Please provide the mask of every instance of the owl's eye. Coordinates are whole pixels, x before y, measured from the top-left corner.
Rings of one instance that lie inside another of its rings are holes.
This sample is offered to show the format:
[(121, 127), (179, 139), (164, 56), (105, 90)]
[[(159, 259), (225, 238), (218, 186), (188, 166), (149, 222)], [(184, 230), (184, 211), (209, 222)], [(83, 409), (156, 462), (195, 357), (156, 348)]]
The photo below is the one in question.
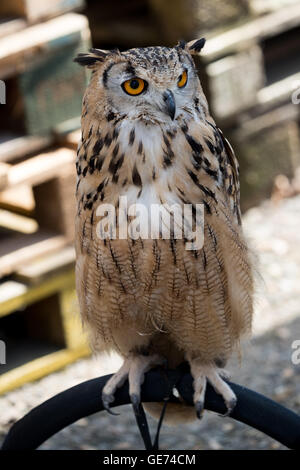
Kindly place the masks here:
[(179, 88), (183, 88), (186, 85), (188, 76), (187, 71), (188, 70), (184, 70), (182, 74), (179, 76), (177, 84)]
[(123, 90), (128, 94), (131, 95), (135, 95), (135, 96), (140, 94), (145, 90), (147, 86), (147, 82), (139, 78), (133, 78), (125, 81), (122, 85)]

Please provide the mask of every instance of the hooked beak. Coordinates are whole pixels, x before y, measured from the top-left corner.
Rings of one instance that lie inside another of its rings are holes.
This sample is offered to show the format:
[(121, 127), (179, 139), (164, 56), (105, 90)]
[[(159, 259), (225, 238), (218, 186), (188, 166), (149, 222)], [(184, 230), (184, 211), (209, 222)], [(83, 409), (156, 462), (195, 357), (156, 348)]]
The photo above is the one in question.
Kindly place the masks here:
[(174, 120), (176, 109), (175, 99), (173, 94), (171, 90), (167, 89), (163, 94), (163, 98), (165, 103), (165, 106), (164, 111), (170, 116), (172, 120)]

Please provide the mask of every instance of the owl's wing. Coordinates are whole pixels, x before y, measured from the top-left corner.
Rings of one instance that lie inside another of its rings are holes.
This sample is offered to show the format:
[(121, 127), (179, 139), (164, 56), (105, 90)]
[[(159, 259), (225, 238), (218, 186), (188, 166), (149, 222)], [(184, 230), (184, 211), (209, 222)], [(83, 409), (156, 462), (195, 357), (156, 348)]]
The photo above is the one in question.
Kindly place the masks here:
[(219, 134), (224, 148), (225, 158), (225, 170), (224, 174), (225, 176), (224, 181), (225, 189), (228, 195), (231, 202), (232, 209), (234, 213), (240, 226), (241, 222), (240, 201), (240, 193), (239, 170), (239, 164), (232, 147), (229, 142), (223, 134), (222, 129), (217, 128)]

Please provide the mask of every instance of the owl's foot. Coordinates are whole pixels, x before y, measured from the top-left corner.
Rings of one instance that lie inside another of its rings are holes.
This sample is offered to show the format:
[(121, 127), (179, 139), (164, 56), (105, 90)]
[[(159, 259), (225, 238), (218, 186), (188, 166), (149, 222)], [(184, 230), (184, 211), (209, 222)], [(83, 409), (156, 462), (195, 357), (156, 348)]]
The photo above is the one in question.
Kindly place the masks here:
[(114, 401), (114, 396), (116, 389), (122, 386), (128, 377), (129, 385), (129, 392), (132, 405), (136, 414), (139, 414), (140, 410), (140, 389), (144, 379), (144, 374), (149, 370), (154, 367), (165, 364), (166, 360), (162, 357), (156, 354), (146, 356), (139, 354), (130, 354), (121, 367), (110, 379), (103, 388), (102, 395), (103, 406), (109, 413), (114, 414), (110, 409), (109, 405)]
[(223, 379), (221, 376), (221, 371), (216, 368), (216, 366), (200, 364), (197, 360), (191, 360), (190, 363), (191, 369), (191, 373), (194, 379), (194, 402), (197, 416), (200, 420), (203, 414), (205, 394), (207, 381), (212, 385), (215, 391), (223, 397), (228, 411), (222, 416), (229, 416), (235, 407), (237, 400), (236, 396), (228, 384)]

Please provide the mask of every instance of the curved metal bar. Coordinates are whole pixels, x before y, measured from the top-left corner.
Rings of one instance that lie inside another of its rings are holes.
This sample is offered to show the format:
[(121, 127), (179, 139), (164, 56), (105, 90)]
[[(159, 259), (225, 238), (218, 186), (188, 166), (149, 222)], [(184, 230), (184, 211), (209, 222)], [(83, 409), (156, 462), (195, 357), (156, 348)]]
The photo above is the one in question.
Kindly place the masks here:
[[(32, 410), (12, 426), (2, 446), (2, 450), (32, 450), (37, 448), (49, 438), (65, 427), (75, 422), (81, 418), (103, 410), (101, 398), (101, 392), (107, 380), (112, 376), (109, 375), (84, 382), (65, 391), (53, 397)], [(230, 417), (244, 423), (268, 435), (291, 449), (300, 449), (300, 416), (286, 408), (258, 393), (236, 384), (228, 382), (237, 396), (238, 400), (237, 405)], [(193, 405), (193, 381), (190, 373), (183, 373), (182, 369), (165, 371), (162, 376), (161, 369), (154, 369), (147, 373), (143, 384), (141, 397), (143, 402), (162, 402), (168, 392), (169, 382), (175, 380), (178, 391), (188, 404)], [(205, 409), (223, 414), (226, 410), (222, 397), (217, 394), (208, 384), (205, 400)], [(117, 392), (112, 407), (129, 404), (130, 400), (127, 381)], [(172, 397), (170, 401), (177, 402), (176, 398)]]

